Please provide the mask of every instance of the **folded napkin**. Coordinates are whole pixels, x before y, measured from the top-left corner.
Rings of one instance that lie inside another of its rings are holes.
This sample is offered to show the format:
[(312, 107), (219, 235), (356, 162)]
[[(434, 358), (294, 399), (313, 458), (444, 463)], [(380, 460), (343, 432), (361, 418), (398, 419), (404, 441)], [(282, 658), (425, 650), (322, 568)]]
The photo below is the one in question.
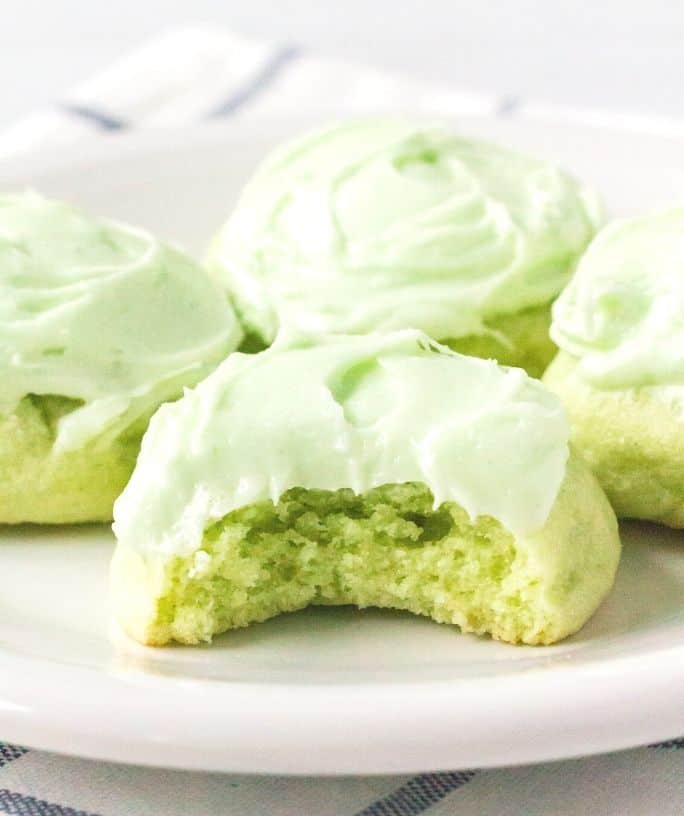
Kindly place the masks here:
[(39, 112), (0, 135), (0, 157), (73, 143), (81, 139), (132, 128), (178, 127), (237, 116), (275, 115), (303, 111), (330, 117), (406, 109), (414, 113), (490, 113), (499, 109), (504, 111), (515, 104), (515, 99), (490, 97), (431, 87), (406, 79), (398, 80), (379, 71), (307, 55), (296, 44), (266, 44), (212, 29), (193, 29), (170, 32), (149, 43), (71, 92), (51, 110)]
[[(254, 777), (155, 770), (57, 756), (0, 742), (0, 812), (17, 816), (247, 816), (409, 816), (500, 816), (506, 814), (541, 816), (681, 814), (684, 789), (684, 743), (684, 739), (606, 756), (519, 768), (485, 771), (465, 770), (400, 777), (362, 777), (334, 779)], [(553, 110), (510, 97), (474, 95), (449, 88), (435, 88), (370, 69), (309, 56), (294, 45), (264, 44), (214, 30), (196, 29), (167, 33), (75, 90), (51, 110), (38, 113), (0, 135), (0, 159), (11, 160), (29, 152), (95, 138), (102, 139), (129, 128), (179, 127), (222, 118), (300, 112), (333, 117), (382, 111), (445, 114), (495, 114), (503, 116), (553, 115), (684, 133), (681, 124), (566, 110)]]
[(294, 44), (263, 43), (214, 29), (196, 28), (169, 32), (115, 63), (112, 67), (76, 88), (52, 109), (37, 113), (0, 134), (0, 159), (48, 147), (52, 150), (88, 138), (133, 128), (177, 127), (231, 117), (288, 114), (305, 111), (319, 118), (405, 110), (413, 115), (488, 114), (561, 119), (605, 126), (623, 127), (684, 136), (684, 121), (539, 104), (508, 95), (484, 95), (398, 78), (376, 69), (310, 55)]

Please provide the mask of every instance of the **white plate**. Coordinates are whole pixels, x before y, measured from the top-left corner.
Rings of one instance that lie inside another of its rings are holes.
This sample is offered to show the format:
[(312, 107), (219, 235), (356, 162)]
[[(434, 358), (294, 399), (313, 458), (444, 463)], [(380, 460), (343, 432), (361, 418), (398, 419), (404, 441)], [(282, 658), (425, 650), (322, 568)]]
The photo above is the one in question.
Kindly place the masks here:
[[(219, 637), (211, 647), (149, 650), (127, 641), (109, 627), (106, 604), (107, 564), (113, 542), (108, 528), (0, 529), (0, 738), (18, 743), (95, 758), (209, 770), (313, 774), (405, 772), (531, 762), (615, 749), (684, 734), (684, 535), (635, 524), (624, 528), (625, 554), (613, 594), (582, 632), (562, 644), (545, 648), (513, 647), (459, 634), (456, 630), (402, 614), (313, 609)], [(258, 125), (209, 128), (173, 135), (160, 133), (117, 139), (101, 147), (0, 168), (0, 188), (32, 186), (49, 194), (66, 197), (103, 213), (139, 222), (200, 252), (229, 209), (238, 188), (266, 147), (297, 130), (297, 122), (263, 122)], [(459, 123), (463, 130), (480, 133), (554, 157), (603, 189), (613, 212), (633, 212), (675, 199), (684, 189), (684, 151), (676, 138), (550, 123), (470, 119)]]

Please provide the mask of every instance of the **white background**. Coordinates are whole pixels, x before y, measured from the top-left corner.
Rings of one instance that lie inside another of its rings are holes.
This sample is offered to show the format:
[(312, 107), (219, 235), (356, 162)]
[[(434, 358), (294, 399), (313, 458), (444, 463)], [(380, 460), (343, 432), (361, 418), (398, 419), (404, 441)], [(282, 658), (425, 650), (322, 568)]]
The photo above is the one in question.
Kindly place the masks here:
[(158, 31), (192, 23), (216, 23), (256, 36), (298, 42), (314, 50), (375, 64), (467, 89), (505, 93), (536, 101), (659, 115), (684, 117), (684, 0), (360, 0), (0, 0), (0, 126), (54, 99), (71, 86)]

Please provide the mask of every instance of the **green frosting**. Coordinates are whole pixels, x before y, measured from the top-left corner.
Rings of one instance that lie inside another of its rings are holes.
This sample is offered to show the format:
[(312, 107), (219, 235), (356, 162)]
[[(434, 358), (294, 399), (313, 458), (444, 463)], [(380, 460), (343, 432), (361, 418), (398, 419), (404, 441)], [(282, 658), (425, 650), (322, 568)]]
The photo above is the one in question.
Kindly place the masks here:
[(594, 234), (602, 218), (595, 197), (555, 166), (485, 143), (458, 137), (442, 126), (425, 126), (394, 119), (376, 119), (344, 123), (309, 135), (280, 148), (266, 160), (246, 188), (233, 214), (208, 253), (210, 270), (225, 284), (249, 330), (270, 343), (280, 326), (303, 331), (356, 333), (411, 327), (421, 329), (437, 340), (486, 333), (485, 319), (550, 302), (564, 286), (576, 260)]
[(437, 507), (445, 501), (457, 502), (471, 517), (492, 516), (515, 534), (538, 530), (545, 524), (564, 478), (568, 453), (568, 425), (558, 399), (519, 369), (505, 369), (490, 361), (462, 356), (432, 342), (422, 332), (407, 330), (384, 335), (291, 338), (281, 337), (271, 349), (256, 355), (234, 354), (181, 401), (163, 406), (151, 420), (133, 476), (115, 506), (115, 531), (121, 545), (147, 552), (174, 555), (191, 553), (200, 547), (206, 526), (238, 508), (269, 499), (274, 503), (291, 488), (333, 490), (350, 487), (357, 495), (386, 484), (418, 482), (428, 486)]
[(598, 388), (660, 387), (668, 399), (675, 396), (674, 389), (682, 396), (681, 387), (684, 383), (684, 208), (680, 207), (642, 217), (616, 221), (601, 232), (582, 259), (572, 281), (554, 305), (551, 334), (556, 344), (578, 360), (578, 375)]
[(63, 203), (46, 200), (33, 193), (0, 196), (0, 412), (10, 414), (26, 395), (57, 395), (80, 401), (77, 407), (59, 420), (54, 450), (74, 449), (105, 432), (117, 433), (157, 407), (164, 400), (178, 396), (184, 385), (195, 385), (240, 343), (242, 332), (226, 299), (197, 264), (177, 249), (162, 244), (146, 232), (109, 221), (96, 220)]

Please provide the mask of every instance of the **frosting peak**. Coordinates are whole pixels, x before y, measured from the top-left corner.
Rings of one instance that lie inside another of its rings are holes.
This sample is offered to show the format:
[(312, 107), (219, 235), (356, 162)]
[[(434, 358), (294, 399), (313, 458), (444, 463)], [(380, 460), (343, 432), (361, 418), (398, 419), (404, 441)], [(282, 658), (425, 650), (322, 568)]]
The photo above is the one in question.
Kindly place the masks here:
[(115, 506), (115, 530), (120, 542), (137, 549), (188, 554), (200, 546), (205, 527), (234, 509), (262, 500), (276, 501), (291, 487), (331, 490), (351, 487), (357, 494), (383, 484), (416, 481), (427, 483), (437, 505), (448, 500), (460, 503), (472, 516), (491, 515), (517, 534), (543, 527), (564, 477), (568, 450), (568, 425), (558, 399), (519, 369), (504, 369), (493, 362), (462, 356), (430, 341), (422, 332), (407, 330), (384, 335), (282, 338), (270, 349), (257, 355), (235, 354), (178, 402), (163, 406), (151, 420), (132, 479)]
[(280, 326), (303, 331), (364, 333), (369, 331), (416, 327), (441, 340), (482, 332), (484, 319), (547, 303), (561, 290), (579, 254), (583, 251), (602, 219), (596, 198), (555, 166), (485, 143), (457, 137), (443, 126), (422, 126), (395, 119), (374, 119), (341, 124), (301, 138), (278, 149), (266, 160), (246, 188), (232, 216), (210, 249), (210, 268), (227, 287), (248, 327), (270, 342)]
[(599, 387), (616, 388), (669, 385), (684, 386), (684, 206), (649, 215), (616, 221), (605, 228), (597, 237), (581, 260), (574, 278), (554, 305), (551, 335), (558, 346), (578, 359), (578, 374)]
[(0, 411), (11, 412), (27, 394), (56, 394), (82, 401), (82, 405), (59, 420), (55, 449), (78, 447), (106, 430), (120, 431), (165, 400), (177, 396), (185, 385), (194, 385), (240, 343), (241, 331), (227, 301), (196, 263), (177, 249), (161, 244), (147, 232), (116, 223), (92, 218), (68, 205), (30, 193), (0, 196)]

